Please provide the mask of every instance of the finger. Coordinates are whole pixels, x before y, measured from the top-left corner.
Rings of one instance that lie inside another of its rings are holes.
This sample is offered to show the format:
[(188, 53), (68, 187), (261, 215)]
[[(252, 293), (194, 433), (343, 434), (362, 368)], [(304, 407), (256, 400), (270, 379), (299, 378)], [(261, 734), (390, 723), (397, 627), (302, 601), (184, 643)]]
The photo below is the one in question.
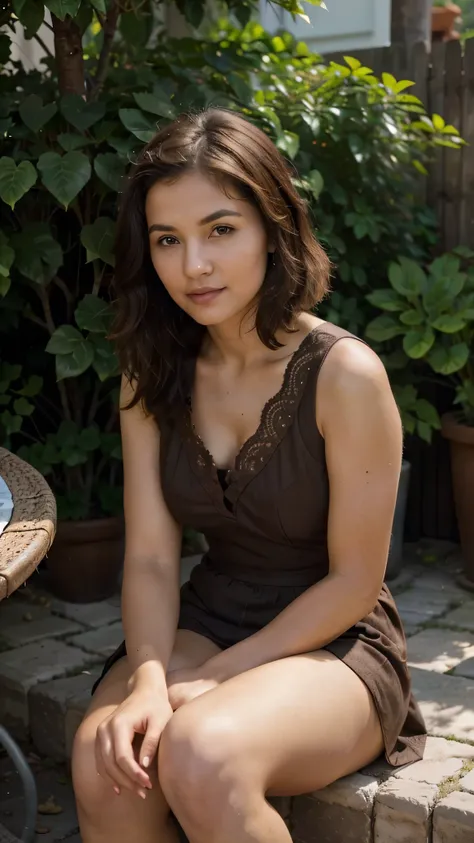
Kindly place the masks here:
[(118, 796), (122, 792), (119, 786), (109, 775), (106, 769), (102, 756), (101, 748), (99, 739), (96, 739), (94, 748), (95, 754), (95, 759), (97, 774), (115, 791)]
[(148, 769), (155, 759), (161, 734), (161, 729), (158, 728), (157, 724), (149, 723), (140, 749), (139, 758), (139, 763), (143, 768)]
[(130, 790), (136, 790), (136, 781), (132, 778), (128, 777), (116, 762), (114, 747), (114, 743), (108, 732), (104, 732), (100, 735), (99, 742), (99, 762), (98, 766), (99, 770), (103, 767), (108, 778), (116, 785), (120, 788), (124, 788)]
[(131, 738), (120, 724), (115, 726), (113, 742), (114, 752), (114, 759), (117, 766), (128, 779), (133, 782), (135, 790), (137, 786), (151, 789), (152, 785), (149, 775), (143, 770), (135, 759), (132, 745), (134, 736), (133, 731)]

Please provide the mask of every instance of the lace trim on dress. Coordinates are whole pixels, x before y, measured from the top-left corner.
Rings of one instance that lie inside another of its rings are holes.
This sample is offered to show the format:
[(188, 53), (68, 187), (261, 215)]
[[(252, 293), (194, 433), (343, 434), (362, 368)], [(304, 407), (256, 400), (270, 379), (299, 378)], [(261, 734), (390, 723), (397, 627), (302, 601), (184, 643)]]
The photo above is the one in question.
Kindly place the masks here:
[[(280, 389), (265, 404), (262, 410), (258, 427), (242, 446), (235, 459), (234, 467), (228, 470), (228, 480), (229, 484), (243, 475), (254, 475), (261, 470), (278, 446), (292, 422), (315, 356), (321, 353), (321, 346), (316, 342), (323, 325), (319, 325), (305, 337), (288, 362)], [(206, 447), (192, 421), (192, 396), (188, 396), (187, 403), (188, 411), (185, 415), (185, 439), (196, 446), (196, 461), (199, 468), (210, 469), (217, 483), (217, 468), (212, 455)]]

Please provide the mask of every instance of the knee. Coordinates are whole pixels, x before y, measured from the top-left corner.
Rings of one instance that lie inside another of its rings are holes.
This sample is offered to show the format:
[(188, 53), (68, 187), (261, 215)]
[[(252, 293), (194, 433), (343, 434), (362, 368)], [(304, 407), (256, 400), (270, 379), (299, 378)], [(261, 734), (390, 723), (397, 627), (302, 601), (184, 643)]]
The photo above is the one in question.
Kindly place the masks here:
[(248, 781), (239, 745), (239, 727), (231, 717), (215, 715), (197, 716), (184, 706), (173, 715), (162, 736), (159, 749), (158, 774), (162, 790), (171, 807), (178, 815), (183, 814), (198, 822), (214, 823), (216, 811), (221, 812), (223, 804), (240, 801), (240, 795)]
[(112, 789), (98, 773), (95, 758), (95, 732), (85, 720), (80, 726), (75, 736), (72, 750), (71, 767), (74, 791), (77, 804), (79, 809), (92, 822), (99, 819), (101, 815), (107, 808), (107, 804), (113, 802), (115, 795)]

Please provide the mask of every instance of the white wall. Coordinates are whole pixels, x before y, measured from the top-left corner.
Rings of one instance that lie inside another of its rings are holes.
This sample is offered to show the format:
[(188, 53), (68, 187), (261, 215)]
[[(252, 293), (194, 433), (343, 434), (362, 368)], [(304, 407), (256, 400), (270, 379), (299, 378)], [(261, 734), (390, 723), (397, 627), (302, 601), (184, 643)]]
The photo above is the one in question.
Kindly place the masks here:
[(306, 42), (311, 49), (321, 53), (373, 48), (390, 45), (391, 0), (326, 0), (327, 10), (303, 3), (311, 23), (309, 24), (299, 17), (295, 22), (289, 13), (271, 6), (266, 0), (260, 0), (261, 21), (263, 26), (272, 32), (282, 27), (291, 32), (300, 40)]

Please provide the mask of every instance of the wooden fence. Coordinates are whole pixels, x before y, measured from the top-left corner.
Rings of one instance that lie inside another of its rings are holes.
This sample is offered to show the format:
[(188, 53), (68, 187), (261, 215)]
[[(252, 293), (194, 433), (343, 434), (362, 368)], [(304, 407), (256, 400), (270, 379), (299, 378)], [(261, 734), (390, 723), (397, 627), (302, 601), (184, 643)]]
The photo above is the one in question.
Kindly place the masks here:
[[(474, 38), (466, 41), (464, 49), (458, 41), (445, 43), (435, 42), (430, 53), (420, 43), (408, 53), (402, 46), (354, 52), (353, 55), (379, 75), (384, 71), (392, 73), (397, 79), (410, 79), (416, 86), (410, 90), (420, 98), (430, 114), (437, 113), (457, 128), (468, 145), (459, 150), (443, 148), (437, 152), (428, 177), (422, 187), (429, 205), (435, 209), (439, 220), (440, 236), (437, 251), (441, 252), (461, 244), (474, 248)], [(458, 539), (452, 494), (448, 443), (436, 434), (431, 447), (416, 439), (407, 441), (407, 456), (412, 463), (412, 472), (407, 521), (407, 539), (412, 540), (425, 536), (442, 539)], [(425, 396), (435, 404), (441, 413), (449, 409), (452, 398), (451, 390), (427, 385)], [(334, 54), (325, 58), (341, 61), (341, 54)]]

